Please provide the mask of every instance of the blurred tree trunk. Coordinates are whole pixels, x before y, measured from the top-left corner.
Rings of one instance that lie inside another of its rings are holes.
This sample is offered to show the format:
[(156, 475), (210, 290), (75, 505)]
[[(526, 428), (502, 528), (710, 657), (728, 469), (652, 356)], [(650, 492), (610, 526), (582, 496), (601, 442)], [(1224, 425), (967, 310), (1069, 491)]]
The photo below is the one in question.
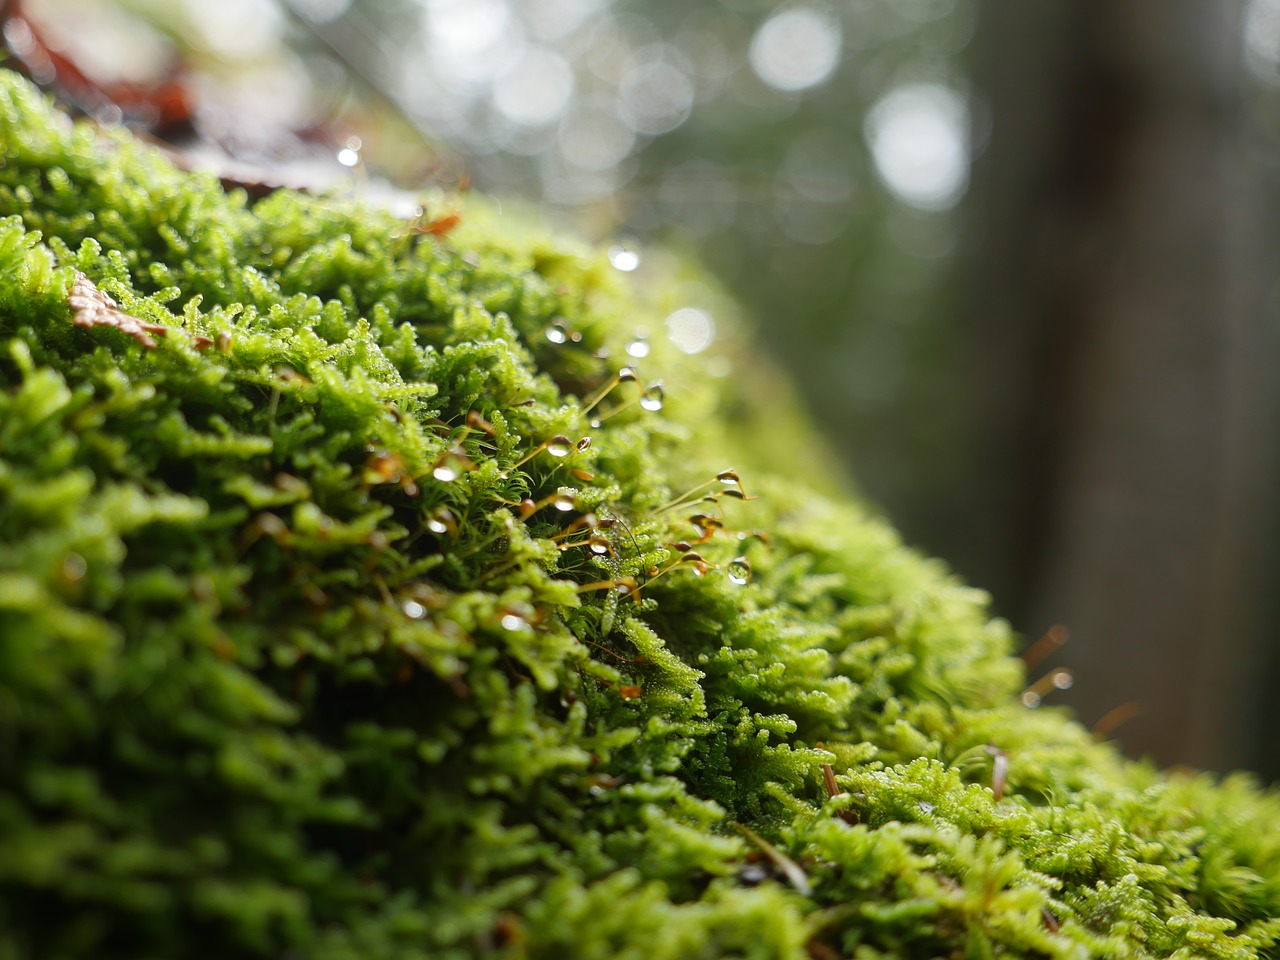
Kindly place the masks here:
[(1260, 297), (1267, 274), (1260, 234), (1262, 200), (1242, 135), (1241, 3), (1198, 0), (1010, 3), (981, 2), (975, 72), (978, 99), (990, 110), (990, 139), (974, 167), (968, 251), (970, 374), (984, 389), (973, 415), (974, 455), (968, 471), (968, 530), (951, 554), (974, 581), (992, 587), (1002, 610), (1027, 634), (1064, 623), (1073, 638), (1045, 668), (1064, 663), (1076, 669), (1077, 686), (1065, 699), (1089, 725), (1120, 704), (1138, 701), (1142, 712), (1115, 733), (1131, 753), (1218, 769), (1257, 761), (1239, 721), (1258, 656), (1249, 592), (1272, 470), (1274, 424), (1265, 395), (1274, 335), (1261, 321)]

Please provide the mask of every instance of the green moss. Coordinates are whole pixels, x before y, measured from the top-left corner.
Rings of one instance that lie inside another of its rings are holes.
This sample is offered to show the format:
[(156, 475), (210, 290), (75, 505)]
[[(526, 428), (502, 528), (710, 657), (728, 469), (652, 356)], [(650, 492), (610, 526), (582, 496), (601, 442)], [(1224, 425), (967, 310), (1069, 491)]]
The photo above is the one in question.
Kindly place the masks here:
[[(986, 619), (983, 596), (903, 547), (884, 522), (809, 489), (818, 443), (743, 386), (653, 337), (638, 374), (602, 397), (637, 330), (660, 330), (669, 293), (626, 287), (602, 256), (510, 224), (480, 202), (433, 199), (464, 218), (443, 238), (353, 201), (279, 192), (254, 205), (119, 134), (70, 125), (18, 78), (0, 79), (0, 510), (0, 959), (90, 957), (995, 957), (1276, 957), (1280, 923), (1280, 803), (1243, 781), (1167, 776), (1124, 762), (1060, 713), (1018, 704), (1023, 678), (1005, 625)], [(135, 320), (172, 329), (151, 348), (121, 329), (76, 326), (68, 297), (79, 270)], [(667, 394), (660, 412), (635, 401), (659, 377)], [(708, 532), (699, 564), (671, 546)], [(704, 481), (718, 502), (678, 498)], [(721, 518), (723, 530), (689, 522), (697, 512)], [(714, 480), (736, 464), (742, 485)], [(1008, 761), (1002, 798), (991, 787)]]

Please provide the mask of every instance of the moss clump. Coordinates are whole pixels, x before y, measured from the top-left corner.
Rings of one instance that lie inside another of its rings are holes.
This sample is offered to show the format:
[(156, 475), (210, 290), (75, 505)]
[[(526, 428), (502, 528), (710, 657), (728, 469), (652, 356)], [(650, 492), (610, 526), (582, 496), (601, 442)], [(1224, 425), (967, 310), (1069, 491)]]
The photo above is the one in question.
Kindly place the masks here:
[[(121, 135), (69, 124), (20, 79), (0, 79), (0, 507), (0, 957), (647, 957), (1276, 957), (1280, 923), (1280, 804), (1243, 781), (1167, 776), (1123, 761), (1059, 713), (1020, 706), (1021, 672), (1004, 625), (985, 619), (982, 596), (902, 547), (884, 523), (810, 492), (792, 475), (724, 474), (734, 433), (748, 432), (762, 462), (808, 441), (741, 419), (749, 399), (654, 338), (637, 382), (613, 383), (635, 330), (659, 325), (661, 299), (621, 287), (603, 257), (518, 233), (473, 202), (447, 237), (351, 202), (279, 192), (254, 205)], [(668, 390), (663, 410), (637, 400), (658, 375)]]

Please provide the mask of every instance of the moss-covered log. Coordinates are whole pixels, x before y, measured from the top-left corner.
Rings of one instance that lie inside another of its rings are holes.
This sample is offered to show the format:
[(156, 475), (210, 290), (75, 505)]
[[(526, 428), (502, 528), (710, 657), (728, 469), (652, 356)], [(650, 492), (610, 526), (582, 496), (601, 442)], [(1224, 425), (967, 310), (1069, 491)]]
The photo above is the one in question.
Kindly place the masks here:
[(510, 225), (479, 202), (451, 201), (413, 221), (344, 200), (278, 192), (254, 204), (119, 133), (70, 124), (20, 79), (0, 79), (0, 487), (0, 959), (22, 958), (809, 957), (1275, 957), (1280, 915), (1280, 805), (1239, 778), (1219, 784), (1127, 763), (1062, 714), (1019, 702), (1023, 676), (1005, 625), (986, 619), (982, 595), (903, 547), (883, 522), (806, 487), (809, 436), (659, 337), (665, 292), (627, 287), (605, 257)]

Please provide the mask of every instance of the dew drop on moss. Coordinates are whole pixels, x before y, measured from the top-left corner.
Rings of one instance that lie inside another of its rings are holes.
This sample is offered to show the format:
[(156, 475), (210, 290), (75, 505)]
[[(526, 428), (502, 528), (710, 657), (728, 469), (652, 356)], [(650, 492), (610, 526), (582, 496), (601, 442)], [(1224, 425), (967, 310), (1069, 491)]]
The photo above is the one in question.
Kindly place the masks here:
[(727, 575), (730, 581), (739, 585), (745, 585), (750, 581), (752, 573), (752, 569), (750, 564), (746, 557), (739, 556), (730, 562), (727, 568)]
[(461, 466), (450, 458), (438, 464), (433, 470), (434, 479), (444, 482), (451, 482), (459, 476), (461, 472)]
[(610, 548), (607, 540), (601, 537), (591, 537), (588, 541), (588, 549), (594, 554), (599, 555), (603, 555), (609, 552)]
[(456, 519), (452, 512), (446, 507), (440, 507), (427, 519), (426, 524), (428, 530), (436, 534), (442, 535), (456, 529)]
[(608, 259), (613, 267), (623, 272), (632, 272), (637, 269), (640, 263), (640, 256), (638, 252), (623, 245), (613, 245), (607, 252)]
[(569, 438), (563, 435), (556, 435), (546, 442), (545, 448), (548, 454), (556, 458), (562, 458), (568, 456), (573, 449), (573, 445)]
[(649, 355), (650, 351), (650, 345), (647, 339), (642, 336), (638, 336), (628, 343), (625, 349), (627, 354), (635, 359), (643, 358)]
[(402, 612), (409, 618), (415, 620), (422, 619), (426, 613), (426, 608), (421, 604), (416, 601), (410, 600), (402, 603)]
[(664, 403), (664, 392), (660, 383), (654, 383), (647, 388), (640, 400), (641, 407), (647, 411), (654, 412), (661, 410)]
[(441, 482), (451, 482), (467, 471), (474, 468), (474, 464), (459, 447), (455, 447), (440, 458), (432, 472), (434, 477)]
[(344, 166), (354, 168), (360, 163), (361, 157), (360, 152), (363, 145), (361, 139), (356, 136), (350, 136), (345, 142), (343, 146), (337, 153), (337, 161)]
[(555, 344), (564, 344), (568, 339), (568, 331), (562, 322), (558, 321), (554, 321), (545, 328), (544, 334), (547, 340)]
[(575, 507), (575, 499), (573, 495), (569, 493), (557, 493), (553, 499), (552, 504), (556, 510), (563, 512), (571, 512)]
[(519, 613), (509, 610), (504, 612), (500, 619), (500, 624), (503, 629), (511, 632), (520, 631), (528, 628), (528, 622)]

